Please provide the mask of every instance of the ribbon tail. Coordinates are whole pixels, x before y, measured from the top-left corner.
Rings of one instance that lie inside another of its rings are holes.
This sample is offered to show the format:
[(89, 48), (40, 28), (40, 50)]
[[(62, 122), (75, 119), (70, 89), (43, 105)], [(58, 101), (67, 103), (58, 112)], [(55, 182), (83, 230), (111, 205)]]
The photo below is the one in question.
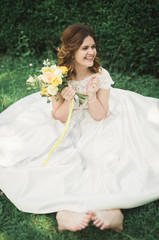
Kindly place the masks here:
[(69, 115), (66, 122), (64, 130), (62, 134), (59, 138), (55, 143), (50, 151), (46, 160), (41, 166), (42, 167), (48, 162), (50, 157), (52, 153), (58, 146), (62, 140), (65, 135), (65, 134), (67, 130), (71, 119), (72, 113), (74, 106), (74, 99), (72, 99), (71, 107), (70, 110)]

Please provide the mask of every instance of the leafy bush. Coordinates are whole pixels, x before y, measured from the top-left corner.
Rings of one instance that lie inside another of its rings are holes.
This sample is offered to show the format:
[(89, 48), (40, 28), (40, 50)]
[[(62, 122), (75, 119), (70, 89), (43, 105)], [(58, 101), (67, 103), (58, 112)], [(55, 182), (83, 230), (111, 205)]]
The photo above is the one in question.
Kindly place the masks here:
[(159, 40), (158, 36), (159, 28), (159, 19), (158, 15), (159, 7), (159, 2), (156, 0), (145, 0), (141, 1), (137, 0), (89, 0), (85, 1), (75, 0), (65, 0), (61, 1), (57, 0), (2, 0), (0, 9), (1, 19), (0, 25), (1, 29), (0, 36), (0, 52), (26, 57), (37, 54), (40, 58), (42, 52), (51, 52), (56, 58), (56, 50), (60, 43), (60, 37), (64, 29), (69, 25), (75, 23), (83, 23), (89, 25), (94, 31), (97, 36), (99, 48), (99, 55), (104, 66), (122, 71), (135, 71), (139, 73), (146, 73), (159, 76)]

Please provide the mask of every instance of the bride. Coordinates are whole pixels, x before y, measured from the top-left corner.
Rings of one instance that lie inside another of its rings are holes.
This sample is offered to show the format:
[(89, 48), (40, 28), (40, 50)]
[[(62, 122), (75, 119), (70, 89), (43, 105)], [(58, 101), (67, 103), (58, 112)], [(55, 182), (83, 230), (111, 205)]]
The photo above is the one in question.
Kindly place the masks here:
[[(69, 69), (68, 74), (68, 87), (64, 88), (58, 96), (58, 101), (52, 96), (52, 104), (47, 104), (45, 99), (40, 97), (39, 91), (20, 100), (1, 113), (0, 120), (0, 188), (19, 210), (26, 212), (42, 214), (56, 212), (56, 216), (59, 230), (77, 231), (86, 228), (91, 220), (100, 230), (111, 228), (118, 232), (123, 231), (123, 215), (120, 209), (137, 207), (159, 198), (159, 150), (158, 146), (159, 138), (159, 103), (158, 99), (142, 96), (136, 93), (120, 89), (116, 89), (110, 86), (114, 83), (107, 70), (101, 67), (97, 57), (96, 42), (94, 34), (89, 27), (81, 24), (73, 24), (66, 29), (62, 36), (62, 46), (58, 53), (59, 61), (59, 66), (65, 66)], [(76, 91), (88, 95), (87, 99), (81, 107), (75, 105), (68, 131), (62, 142), (50, 158), (49, 162), (44, 167), (40, 166), (45, 160), (52, 146), (63, 131), (69, 112), (71, 102), (75, 95)]]

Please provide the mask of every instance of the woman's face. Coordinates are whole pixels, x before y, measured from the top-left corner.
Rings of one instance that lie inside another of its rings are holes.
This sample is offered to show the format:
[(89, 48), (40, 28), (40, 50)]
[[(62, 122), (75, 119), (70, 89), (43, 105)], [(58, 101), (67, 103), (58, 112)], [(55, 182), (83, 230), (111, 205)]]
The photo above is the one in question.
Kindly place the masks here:
[(93, 66), (95, 57), (96, 57), (97, 52), (96, 50), (96, 46), (95, 42), (93, 38), (89, 36), (87, 36), (84, 40), (79, 49), (75, 51), (75, 56), (74, 54), (75, 60), (75, 68), (80, 66), (81, 67), (87, 67), (85, 68), (91, 67)]

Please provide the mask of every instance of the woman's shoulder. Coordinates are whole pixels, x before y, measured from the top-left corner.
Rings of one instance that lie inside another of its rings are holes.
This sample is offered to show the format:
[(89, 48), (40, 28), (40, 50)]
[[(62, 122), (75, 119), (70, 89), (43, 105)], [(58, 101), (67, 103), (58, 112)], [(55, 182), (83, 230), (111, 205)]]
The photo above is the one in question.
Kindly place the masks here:
[(111, 85), (115, 83), (114, 82), (111, 77), (109, 73), (105, 68), (101, 67), (98, 73), (97, 74), (98, 79), (99, 77), (100, 83), (100, 87), (106, 89), (110, 88)]
[(100, 67), (99, 72), (96, 74), (99, 74), (100, 77), (100, 75), (103, 76), (110, 76), (109, 72), (104, 68), (102, 67)]

